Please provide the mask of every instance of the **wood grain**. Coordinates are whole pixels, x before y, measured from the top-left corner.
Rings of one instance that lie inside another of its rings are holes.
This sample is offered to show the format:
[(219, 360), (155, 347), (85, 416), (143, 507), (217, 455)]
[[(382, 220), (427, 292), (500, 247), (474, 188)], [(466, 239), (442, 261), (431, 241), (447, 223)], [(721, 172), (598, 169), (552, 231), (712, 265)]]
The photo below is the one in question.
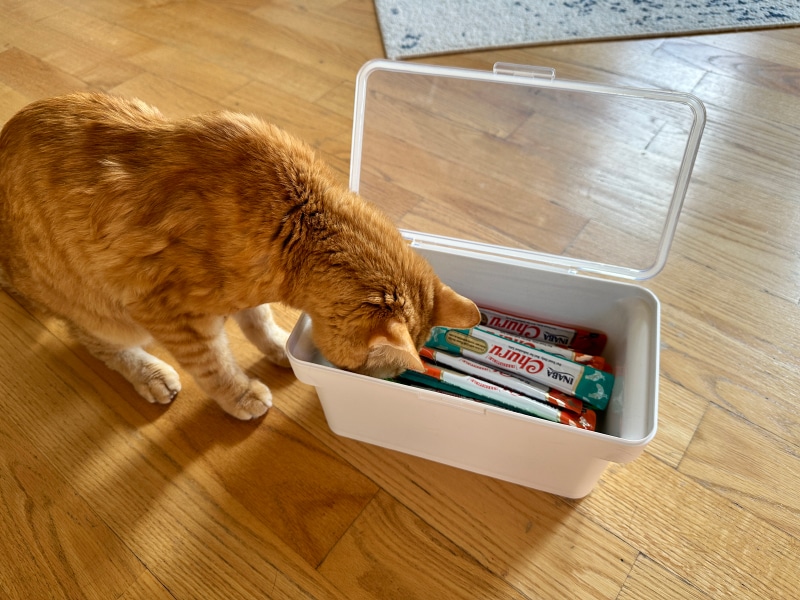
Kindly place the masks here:
[[(368, 507), (326, 559), (319, 570), (350, 598), (376, 598), (405, 599), (444, 598), (463, 599), (481, 597), (518, 600), (526, 597), (518, 591), (494, 577), (489, 576), (462, 550), (400, 504), (384, 494), (380, 494)], [(438, 565), (448, 563), (447, 577), (443, 577)], [(380, 558), (393, 555), (396, 560), (388, 564)]]
[(157, 581), (149, 571), (145, 571), (120, 597), (120, 600), (168, 600), (172, 597), (167, 589)]
[[(579, 504), (578, 511), (603, 520), (610, 529), (631, 542), (646, 555), (711, 597), (763, 598), (768, 597), (792, 597), (798, 577), (795, 561), (800, 544), (796, 538), (778, 529), (691, 479), (686, 479), (647, 453), (623, 468), (615, 466), (607, 471), (603, 484)], [(620, 496), (618, 484), (626, 489), (626, 496)]]
[[(787, 474), (797, 473), (800, 468), (800, 456), (783, 440), (712, 404), (706, 413), (678, 469), (750, 511), (796, 538), (800, 536), (800, 480)], [(726, 461), (730, 461), (731, 467), (721, 473), (715, 466)]]
[(694, 588), (691, 584), (665, 569), (657, 563), (641, 554), (637, 559), (630, 574), (618, 596), (618, 600), (634, 600), (640, 598), (649, 598), (661, 600), (704, 600), (711, 597)]
[(65, 597), (109, 598), (119, 595), (145, 568), (138, 559), (92, 509), (71, 484), (49, 466), (39, 450), (17, 433), (14, 421), (2, 420), (0, 431), (4, 442), (1, 454), (0, 501), (3, 507), (0, 527), (4, 533), (0, 546), (4, 559), (0, 568), (0, 582), (7, 598), (48, 597), (51, 593)]
[[(148, 405), (118, 374), (109, 371), (69, 338), (60, 323), (30, 312), (0, 291), (0, 596), (11, 598), (233, 599), (448, 598), (644, 599), (791, 598), (800, 586), (799, 478), (800, 474), (800, 202), (800, 29), (788, 29), (516, 48), (423, 58), (414, 62), (490, 70), (494, 61), (553, 66), (561, 78), (690, 92), (705, 102), (709, 118), (668, 262), (658, 277), (640, 284), (656, 293), (662, 304), (659, 433), (642, 456), (628, 465), (611, 465), (587, 499), (571, 501), (338, 436), (329, 430), (314, 389), (265, 361), (234, 327), (228, 327), (235, 355), (247, 371), (272, 386), (275, 405), (264, 420), (245, 424), (226, 417), (184, 374), (182, 395), (169, 407)], [(0, 122), (34, 99), (85, 88), (139, 96), (172, 117), (225, 108), (262, 115), (308, 140), (346, 182), (349, 172), (355, 74), (364, 62), (383, 54), (372, 0), (186, 0), (0, 0)], [(681, 128), (663, 127), (648, 111), (596, 107), (579, 119), (577, 99), (556, 103), (522, 93), (497, 97), (484, 88), (458, 91), (445, 103), (419, 109), (419, 88), (385, 86), (380, 91), (389, 108), (365, 153), (363, 195), (378, 202), (402, 227), (574, 255), (591, 253), (645, 262), (663, 207), (658, 202), (669, 178), (666, 166)], [(645, 152), (653, 170), (629, 173), (623, 167)], [(589, 181), (564, 172), (579, 165), (594, 167)], [(291, 328), (298, 312), (280, 308), (276, 318)], [(619, 144), (615, 155), (601, 151), (609, 138)], [(456, 84), (442, 82), (437, 91), (442, 99)]]

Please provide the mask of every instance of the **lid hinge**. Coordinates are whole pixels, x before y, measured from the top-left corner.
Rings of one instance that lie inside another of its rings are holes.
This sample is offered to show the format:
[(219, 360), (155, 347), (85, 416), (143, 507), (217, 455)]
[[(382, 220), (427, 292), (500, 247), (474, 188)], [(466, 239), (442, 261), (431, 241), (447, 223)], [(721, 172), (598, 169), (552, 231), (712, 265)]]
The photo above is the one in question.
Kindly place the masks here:
[(555, 80), (555, 69), (550, 67), (545, 67), (529, 65), (523, 65), (511, 63), (498, 62), (493, 65), (493, 74), (502, 75), (508, 75), (520, 77), (551, 80)]

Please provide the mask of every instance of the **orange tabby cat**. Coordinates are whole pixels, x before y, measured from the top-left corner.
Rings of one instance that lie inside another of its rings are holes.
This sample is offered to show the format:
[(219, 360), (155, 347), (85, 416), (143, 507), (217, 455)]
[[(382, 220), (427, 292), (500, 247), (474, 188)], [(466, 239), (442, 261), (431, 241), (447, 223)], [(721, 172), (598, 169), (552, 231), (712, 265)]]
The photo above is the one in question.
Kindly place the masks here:
[(33, 103), (14, 116), (0, 132), (0, 283), (19, 298), (63, 318), (80, 341), (111, 368), (121, 372), (147, 401), (169, 403), (181, 388), (176, 370), (141, 348), (155, 338), (224, 410), (242, 420), (260, 416), (271, 406), (271, 392), (262, 382), (248, 378), (235, 362), (224, 335), (224, 319), (232, 315), (250, 341), (275, 363), (286, 365), (286, 332), (275, 324), (268, 303), (280, 301), (310, 314), (315, 342), (327, 359), (344, 369), (387, 377), (409, 368), (422, 368), (417, 352), (434, 324), (468, 328), (480, 321), (476, 306), (439, 281), (427, 262), (411, 250), (385, 215), (340, 184), (308, 146), (279, 128), (249, 116), (224, 112), (172, 121), (145, 103), (98, 94), (74, 94)]

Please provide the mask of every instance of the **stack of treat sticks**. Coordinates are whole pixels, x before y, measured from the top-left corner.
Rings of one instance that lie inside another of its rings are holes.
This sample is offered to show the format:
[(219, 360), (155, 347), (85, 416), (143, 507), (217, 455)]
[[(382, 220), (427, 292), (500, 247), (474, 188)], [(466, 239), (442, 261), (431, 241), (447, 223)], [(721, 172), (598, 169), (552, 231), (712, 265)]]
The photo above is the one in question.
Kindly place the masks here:
[(598, 412), (606, 410), (614, 385), (614, 377), (601, 354), (608, 339), (603, 333), (537, 321), (481, 308), (481, 324), (470, 329), (434, 328), (430, 338), (420, 352), (425, 372), (407, 371), (398, 377), (399, 381), (468, 398), (524, 414), (591, 431), (596, 431)]

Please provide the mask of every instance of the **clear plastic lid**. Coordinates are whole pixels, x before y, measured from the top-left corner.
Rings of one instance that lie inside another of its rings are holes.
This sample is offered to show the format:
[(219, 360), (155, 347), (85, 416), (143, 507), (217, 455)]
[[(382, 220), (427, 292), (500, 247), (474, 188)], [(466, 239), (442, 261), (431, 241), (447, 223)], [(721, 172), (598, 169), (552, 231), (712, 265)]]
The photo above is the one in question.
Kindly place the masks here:
[(443, 251), (494, 257), (499, 260), (536, 264), (541, 267), (635, 279), (649, 278), (663, 269), (681, 209), (705, 121), (705, 108), (696, 97), (680, 93), (626, 88), (556, 79), (551, 69), (497, 63), (492, 72), (375, 60), (363, 66), (357, 77), (350, 187), (385, 210), (416, 246), (434, 246)]

